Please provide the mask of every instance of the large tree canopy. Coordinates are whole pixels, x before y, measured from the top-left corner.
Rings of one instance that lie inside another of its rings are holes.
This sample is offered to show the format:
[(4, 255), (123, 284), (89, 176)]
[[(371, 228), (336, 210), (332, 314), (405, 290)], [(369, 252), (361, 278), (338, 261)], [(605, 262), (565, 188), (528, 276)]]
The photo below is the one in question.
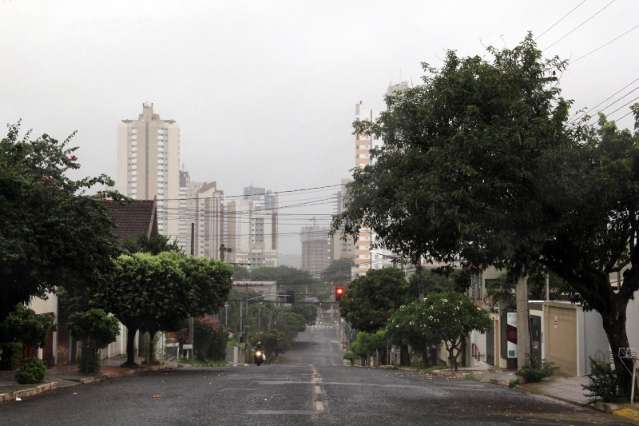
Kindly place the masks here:
[(360, 331), (373, 332), (383, 328), (391, 315), (405, 300), (407, 291), (407, 284), (402, 271), (394, 268), (386, 268), (379, 270), (371, 270), (365, 276), (355, 279), (349, 286), (340, 304), (341, 315), (356, 329)]
[(76, 148), (69, 146), (70, 138), (59, 141), (45, 134), (35, 139), (20, 135), (20, 126), (9, 126), (6, 136), (0, 139), (0, 322), (20, 303), (27, 303), (32, 296), (40, 296), (59, 285), (71, 288), (98, 282), (108, 269), (115, 249), (110, 218), (102, 203), (85, 193), (96, 185), (113, 183), (105, 176), (73, 180), (70, 173), (80, 167), (75, 154)]
[[(378, 243), (416, 261), (422, 257), (443, 262), (461, 261), (480, 268), (491, 264), (519, 275), (546, 268), (566, 282), (574, 297), (601, 313), (612, 351), (628, 345), (625, 327), (626, 304), (639, 287), (639, 248), (636, 244), (639, 230), (639, 134), (619, 130), (602, 117), (595, 129), (582, 122), (568, 122), (570, 102), (561, 97), (557, 77), (566, 64), (556, 58), (544, 60), (531, 35), (513, 49), (489, 49), (490, 60), (478, 56), (462, 58), (450, 51), (441, 70), (424, 65), (423, 85), (396, 92), (387, 98), (387, 110), (374, 122), (356, 122), (356, 132), (368, 132), (384, 140), (383, 146), (373, 152), (373, 164), (354, 173), (354, 182), (349, 186), (347, 208), (333, 224), (335, 230), (343, 225), (348, 233), (357, 234), (361, 226), (374, 229)], [(624, 389), (629, 389), (629, 377), (620, 359), (615, 358)], [(610, 285), (609, 274), (623, 268), (623, 280), (619, 287)]]

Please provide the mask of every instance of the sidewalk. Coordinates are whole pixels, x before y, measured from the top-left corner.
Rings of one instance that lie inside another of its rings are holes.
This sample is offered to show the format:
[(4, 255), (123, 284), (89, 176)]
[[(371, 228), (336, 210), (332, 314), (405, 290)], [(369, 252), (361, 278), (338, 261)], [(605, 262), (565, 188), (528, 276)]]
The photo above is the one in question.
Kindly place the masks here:
[(123, 358), (111, 358), (113, 359), (103, 360), (99, 373), (94, 375), (88, 375), (80, 373), (77, 365), (67, 365), (55, 366), (48, 369), (43, 383), (39, 384), (27, 384), (23, 385), (16, 383), (14, 377), (15, 371), (0, 371), (0, 403), (14, 401), (19, 401), (25, 397), (29, 397), (60, 388), (66, 388), (83, 384), (94, 383), (110, 379), (138, 374), (150, 371), (154, 371), (166, 369), (173, 369), (178, 367), (176, 362), (169, 361), (162, 364), (148, 367), (143, 365), (138, 368), (126, 368), (119, 366), (123, 363)]

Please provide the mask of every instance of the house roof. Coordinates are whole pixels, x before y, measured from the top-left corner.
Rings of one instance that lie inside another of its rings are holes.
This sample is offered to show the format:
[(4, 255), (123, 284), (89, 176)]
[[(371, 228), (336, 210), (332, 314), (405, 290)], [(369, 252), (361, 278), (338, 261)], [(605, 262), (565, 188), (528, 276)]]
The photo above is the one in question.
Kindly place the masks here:
[(154, 200), (133, 200), (129, 202), (122, 201), (105, 200), (105, 204), (111, 215), (112, 221), (114, 225), (114, 234), (118, 241), (123, 242), (125, 241), (136, 240), (142, 236), (151, 237), (157, 235), (158, 231), (156, 205)]

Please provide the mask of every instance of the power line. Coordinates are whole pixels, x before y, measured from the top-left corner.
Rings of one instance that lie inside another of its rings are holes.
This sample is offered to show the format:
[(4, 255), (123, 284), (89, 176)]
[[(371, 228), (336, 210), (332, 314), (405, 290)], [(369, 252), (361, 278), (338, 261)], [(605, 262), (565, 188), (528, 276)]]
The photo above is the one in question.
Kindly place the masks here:
[[(618, 90), (613, 93), (607, 97), (597, 104), (589, 108), (591, 110), (595, 110), (593, 109), (597, 108), (624, 90), (629, 87), (636, 82), (639, 81), (639, 77), (637, 77), (631, 81)], [(577, 120), (578, 118), (586, 113), (585, 111), (580, 111), (577, 115), (572, 121), (573, 122)]]
[(610, 0), (607, 4), (576, 26), (563, 35), (558, 39), (544, 48), (546, 50), (554, 46), (562, 41), (566, 38), (573, 33), (578, 30), (597, 16), (615, 2), (618, 0)]
[(610, 45), (621, 38), (634, 31), (639, 28), (639, 23), (631, 28), (598, 47), (577, 58), (571, 62), (573, 64), (585, 58), (590, 55), (595, 53), (604, 48)]
[(289, 190), (277, 191), (266, 192), (262, 194), (223, 195), (219, 196), (201, 197), (172, 198), (160, 198), (157, 200), (166, 201), (177, 201), (196, 200), (200, 200), (222, 198), (226, 199), (231, 198), (245, 198), (250, 199), (250, 197), (272, 195), (277, 195), (281, 194), (298, 192), (307, 191), (312, 191), (330, 188), (345, 186), (345, 184), (336, 184), (332, 185), (327, 185), (315, 187), (301, 188), (293, 189)]
[(587, 0), (583, 0), (568, 12), (552, 24), (549, 27), (536, 37), (536, 39), (538, 39), (542, 37), (570, 15), (577, 9), (584, 4)]
[(634, 101), (639, 100), (639, 96), (637, 96), (624, 104), (617, 108), (613, 111), (608, 114), (610, 116), (616, 112), (620, 110), (634, 102)]

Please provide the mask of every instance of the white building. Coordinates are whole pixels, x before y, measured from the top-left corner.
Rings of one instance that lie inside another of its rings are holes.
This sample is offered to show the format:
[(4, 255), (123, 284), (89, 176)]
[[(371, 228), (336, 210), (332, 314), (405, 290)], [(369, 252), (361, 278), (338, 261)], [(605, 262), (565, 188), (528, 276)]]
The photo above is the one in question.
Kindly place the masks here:
[(278, 197), (270, 191), (263, 188), (250, 187), (244, 188), (244, 194), (242, 198), (228, 202), (225, 207), (224, 242), (225, 246), (231, 250), (227, 255), (229, 260), (249, 267), (272, 266), (278, 266)]
[(186, 234), (185, 242), (186, 252), (190, 254), (192, 245), (194, 255), (216, 260), (221, 260), (221, 253), (220, 249), (223, 242), (224, 220), (223, 208), (224, 194), (217, 186), (216, 182), (207, 182), (199, 183), (193, 182), (188, 185), (187, 197), (183, 203), (185, 207), (181, 216), (181, 225), (182, 233)]
[(151, 200), (157, 197), (158, 219), (158, 225), (160, 234), (176, 239), (179, 237), (179, 217), (180, 173), (179, 167), (180, 161), (180, 129), (174, 120), (162, 120), (158, 114), (154, 113), (152, 103), (144, 103), (142, 113), (134, 120), (122, 120), (119, 125), (118, 134), (118, 155), (117, 189), (122, 193), (134, 199), (145, 200)]

